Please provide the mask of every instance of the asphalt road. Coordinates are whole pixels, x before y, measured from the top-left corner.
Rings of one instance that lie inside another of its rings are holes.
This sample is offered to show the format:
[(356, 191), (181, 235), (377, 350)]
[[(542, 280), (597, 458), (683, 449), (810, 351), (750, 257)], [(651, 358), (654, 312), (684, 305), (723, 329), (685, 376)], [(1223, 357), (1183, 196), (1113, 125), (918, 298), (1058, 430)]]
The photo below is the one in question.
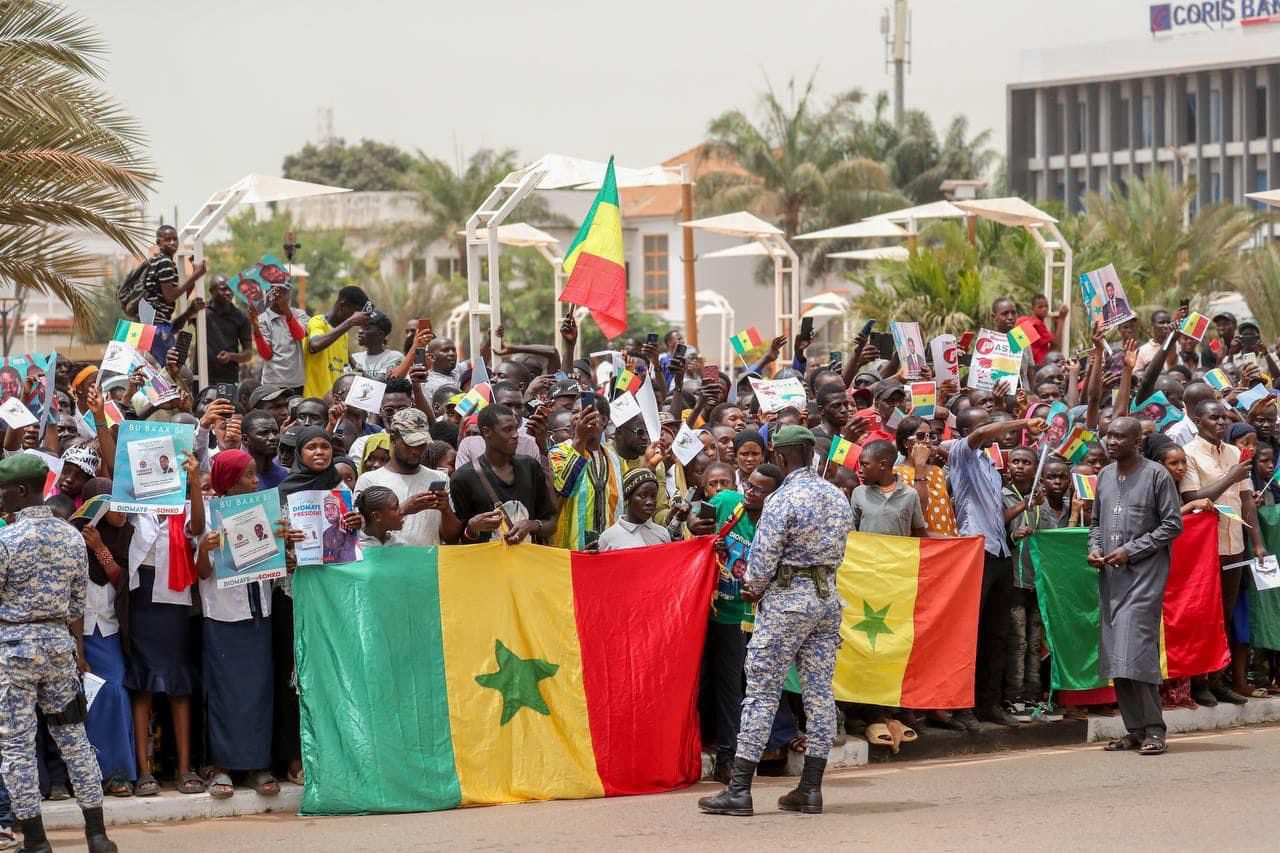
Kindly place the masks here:
[[(824, 786), (826, 814), (806, 816), (776, 811), (776, 800), (795, 780), (757, 779), (754, 818), (711, 817), (698, 813), (695, 799), (719, 788), (708, 783), (670, 794), (629, 798), (523, 804), (423, 814), (337, 818), (304, 818), (274, 815), (112, 828), (121, 851), (219, 850), (332, 851), (591, 849), (595, 850), (841, 848), (956, 850), (1092, 850), (1096, 849), (1187, 850), (1276, 850), (1270, 823), (1280, 799), (1280, 726), (1173, 737), (1168, 754), (1158, 757), (1102, 752), (1098, 744), (857, 769), (830, 774)], [(51, 835), (56, 849), (84, 849), (82, 836), (72, 830)]]

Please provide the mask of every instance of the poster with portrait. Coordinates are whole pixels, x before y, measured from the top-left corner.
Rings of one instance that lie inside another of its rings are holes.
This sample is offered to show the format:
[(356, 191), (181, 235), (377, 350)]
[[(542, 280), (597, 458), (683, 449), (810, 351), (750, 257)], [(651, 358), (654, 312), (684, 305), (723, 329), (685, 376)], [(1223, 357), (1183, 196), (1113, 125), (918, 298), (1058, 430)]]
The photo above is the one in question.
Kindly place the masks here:
[(998, 381), (1006, 380), (1007, 393), (1014, 394), (1018, 389), (1021, 364), (1021, 355), (1013, 353), (1007, 334), (1001, 333), (986, 329), (980, 329), (975, 341), (968, 377), (968, 387), (973, 389), (993, 391)]
[(361, 559), (362, 555), (356, 531), (346, 529), (342, 517), (352, 509), (351, 493), (344, 488), (331, 490), (310, 490), (293, 493), (286, 498), (290, 528), (303, 531), (304, 541), (295, 545), (295, 553), (299, 565), (319, 565), (355, 562)]
[(1091, 325), (1100, 320), (1104, 331), (1108, 331), (1135, 317), (1124, 290), (1113, 265), (1109, 264), (1104, 267), (1082, 274), (1079, 279), (1083, 301), (1089, 313)]
[(1180, 408), (1171, 403), (1163, 392), (1157, 391), (1146, 400), (1134, 406), (1133, 411), (1154, 421), (1158, 431), (1163, 432), (1183, 419), (1183, 414)]
[(112, 492), (112, 510), (129, 513), (179, 514), (183, 511), (187, 490), (187, 476), (182, 464), (182, 453), (193, 451), (194, 427), (188, 424), (126, 420), (119, 425)]
[(252, 267), (229, 279), (227, 283), (236, 298), (259, 313), (265, 310), (267, 295), (274, 286), (290, 287), (292, 282), (285, 265), (272, 254), (267, 254)]
[(1053, 448), (1059, 447), (1065, 438), (1070, 427), (1069, 407), (1063, 401), (1054, 401), (1045, 417), (1048, 428), (1041, 439), (1043, 445)]
[(281, 515), (278, 489), (273, 488), (266, 491), (211, 499), (208, 504), (211, 528), (219, 532), (222, 539), (219, 547), (211, 553), (216, 584), (219, 589), (240, 586), (257, 581), (281, 578), (287, 575), (284, 540), (278, 535)]
[(906, 379), (917, 380), (923, 378), (926, 364), (926, 353), (918, 322), (905, 322), (891, 321), (890, 327), (899, 361), (906, 371)]

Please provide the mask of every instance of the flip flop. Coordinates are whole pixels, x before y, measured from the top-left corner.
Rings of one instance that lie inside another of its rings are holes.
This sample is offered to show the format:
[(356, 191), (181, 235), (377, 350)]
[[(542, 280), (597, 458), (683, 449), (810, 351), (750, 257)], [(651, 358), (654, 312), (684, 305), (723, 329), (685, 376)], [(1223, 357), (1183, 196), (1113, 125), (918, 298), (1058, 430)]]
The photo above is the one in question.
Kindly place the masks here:
[(208, 781), (208, 793), (214, 799), (227, 799), (233, 796), (234, 792), (234, 787), (228, 774), (224, 772), (220, 772), (212, 775)]
[(300, 770), (295, 773), (290, 771), (286, 776), (286, 779), (291, 783), (301, 786), (305, 786), (305, 774), (303, 770)]
[(1104, 747), (1104, 751), (1128, 751), (1138, 749), (1145, 744), (1135, 734), (1128, 734), (1123, 737), (1111, 741)]
[(159, 784), (152, 774), (146, 773), (140, 776), (137, 780), (134, 791), (135, 796), (140, 797), (144, 797), (155, 796), (159, 794), (161, 789)]
[(193, 795), (206, 792), (207, 788), (205, 781), (195, 772), (189, 771), (181, 776), (178, 787), (179, 792), (188, 795)]
[(280, 787), (278, 782), (270, 772), (264, 770), (252, 773), (247, 781), (248, 786), (254, 789), (259, 796), (274, 796), (280, 794)]
[(1259, 687), (1252, 690), (1248, 695), (1252, 698), (1266, 698), (1269, 696), (1267, 689)]
[(890, 747), (895, 753), (897, 749), (892, 733), (888, 726), (883, 723), (870, 723), (866, 727), (864, 735), (869, 744), (873, 746), (877, 746)]
[(1146, 756), (1159, 755), (1164, 753), (1167, 747), (1164, 738), (1156, 736), (1147, 736), (1143, 740), (1139, 749), (1139, 754)]

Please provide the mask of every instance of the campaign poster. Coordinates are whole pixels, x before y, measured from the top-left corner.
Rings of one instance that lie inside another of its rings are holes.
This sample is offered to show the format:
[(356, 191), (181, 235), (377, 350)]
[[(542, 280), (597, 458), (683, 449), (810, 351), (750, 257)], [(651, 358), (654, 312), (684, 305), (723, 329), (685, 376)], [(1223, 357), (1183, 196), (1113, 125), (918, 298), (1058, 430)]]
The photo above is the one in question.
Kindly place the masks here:
[(119, 425), (111, 506), (112, 510), (130, 513), (153, 512), (160, 515), (182, 514), (187, 493), (187, 476), (182, 464), (182, 452), (192, 452), (195, 427), (187, 424), (126, 420)]
[(768, 413), (778, 412), (786, 408), (795, 408), (801, 412), (805, 411), (806, 401), (805, 388), (798, 378), (793, 377), (777, 380), (762, 380), (751, 378), (750, 383), (761, 411)]
[(295, 554), (299, 565), (319, 565), (355, 562), (361, 559), (362, 555), (356, 531), (347, 529), (343, 524), (343, 516), (352, 509), (351, 493), (346, 488), (330, 490), (310, 490), (293, 493), (287, 497), (289, 524), (291, 528), (301, 530), (305, 537), (304, 541), (295, 545)]
[(382, 402), (386, 386), (385, 382), (380, 381), (361, 376), (355, 376), (344, 400), (346, 406), (360, 409), (375, 415), (380, 414)]
[(220, 546), (212, 554), (216, 584), (219, 589), (240, 586), (257, 581), (281, 578), (287, 575), (284, 540), (278, 536), (281, 516), (278, 488), (273, 488), (263, 492), (210, 499), (208, 504), (212, 530), (217, 530), (222, 538)]
[(934, 338), (930, 343), (930, 349), (935, 380), (939, 383), (958, 380), (959, 360), (960, 352), (955, 335), (943, 334)]
[(1101, 320), (1103, 330), (1108, 331), (1135, 317), (1113, 265), (1109, 265), (1083, 274), (1079, 278), (1084, 303), (1089, 312), (1091, 327), (1095, 321)]
[(889, 324), (900, 363), (906, 370), (906, 377), (911, 380), (923, 379), (926, 362), (925, 350), (918, 322), (900, 322), (894, 321)]
[(968, 387), (974, 389), (992, 391), (999, 380), (1007, 379), (1008, 393), (1016, 393), (1018, 387), (1021, 364), (1021, 356), (1013, 352), (1007, 335), (986, 329), (981, 329), (976, 338), (968, 376)]

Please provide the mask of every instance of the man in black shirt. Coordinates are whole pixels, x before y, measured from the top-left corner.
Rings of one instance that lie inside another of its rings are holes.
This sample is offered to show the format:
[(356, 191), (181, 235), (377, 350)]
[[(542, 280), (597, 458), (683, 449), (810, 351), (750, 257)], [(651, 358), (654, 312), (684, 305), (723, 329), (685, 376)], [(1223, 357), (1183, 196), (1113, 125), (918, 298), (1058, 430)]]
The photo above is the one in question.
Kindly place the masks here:
[(253, 356), (251, 325), (246, 315), (234, 305), (232, 293), (225, 275), (214, 275), (210, 283), (210, 297), (206, 319), (206, 347), (208, 354), (208, 383), (237, 383), (239, 379), (239, 366), (249, 362)]
[(510, 545), (532, 537), (544, 542), (555, 530), (555, 510), (540, 462), (536, 458), (516, 455), (520, 422), (513, 410), (495, 402), (483, 409), (478, 418), (480, 433), (485, 442), (485, 454), (456, 470), (449, 484), (456, 515), (464, 526), (463, 542), (489, 541), (501, 526), (505, 515), (512, 522), (504, 537)]

